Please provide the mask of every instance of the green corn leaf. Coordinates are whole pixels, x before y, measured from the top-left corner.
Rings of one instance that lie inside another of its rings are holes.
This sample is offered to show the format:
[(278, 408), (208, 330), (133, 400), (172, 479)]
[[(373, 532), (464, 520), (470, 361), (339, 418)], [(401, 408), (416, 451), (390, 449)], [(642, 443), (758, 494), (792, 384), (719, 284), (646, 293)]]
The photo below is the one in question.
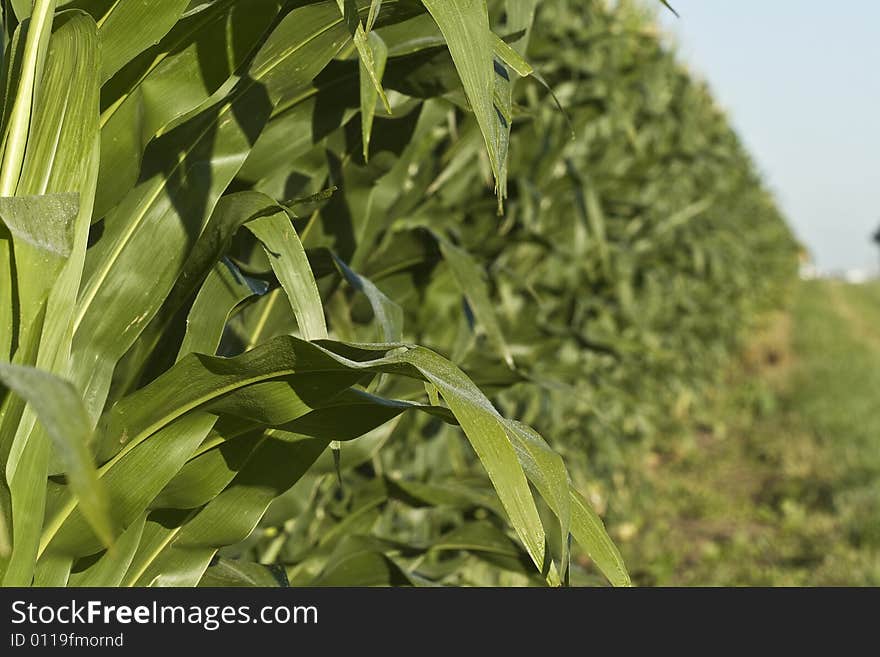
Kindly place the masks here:
[(361, 377), (355, 373), (342, 371), (310, 371), (305, 371), (278, 379), (267, 380), (243, 385), (209, 402), (206, 408), (226, 419), (235, 418), (239, 420), (222, 424), (224, 435), (235, 436), (260, 427), (280, 427), (292, 422), (318, 408), (322, 408), (334, 403), (347, 388), (356, 384)]
[(304, 248), (288, 214), (280, 208), (277, 214), (248, 222), (247, 227), (262, 243), (271, 265), (287, 295), (295, 314), (301, 335), (308, 340), (324, 339), (328, 336), (321, 297)]
[[(201, 289), (212, 271), (230, 247), (237, 231), (247, 222), (258, 217), (269, 216), (278, 212), (278, 205), (271, 199), (257, 192), (243, 192), (226, 195), (220, 199), (193, 247), (174, 286), (166, 296), (160, 310), (139, 337), (136, 346), (126, 356), (126, 365), (139, 372), (146, 367), (145, 375), (152, 378), (172, 364), (169, 358), (157, 358), (155, 353), (161, 340), (167, 339), (168, 333), (179, 313)], [(219, 324), (222, 308), (212, 307), (204, 319), (214, 318)], [(187, 330), (183, 337), (185, 341), (196, 336), (195, 331)], [(241, 294), (246, 294), (245, 289), (237, 286), (243, 279), (239, 277), (235, 286)], [(222, 334), (223, 324), (213, 326), (212, 330)], [(261, 283), (253, 281), (254, 291), (262, 289)], [(144, 361), (151, 355), (155, 357), (148, 363)], [(186, 353), (181, 344), (180, 357)], [(204, 335), (206, 342), (211, 342), (210, 336)], [(215, 353), (208, 348), (205, 353)], [(207, 301), (203, 298), (201, 308)], [(231, 305), (226, 310), (233, 310)]]
[[(145, 163), (159, 167), (155, 174), (135, 188), (108, 219), (104, 237), (88, 254), (83, 288), (75, 320), (73, 351), (75, 371), (90, 403), (90, 414), (99, 413), (110, 383), (111, 369), (132, 345), (159, 309), (188, 260), (190, 236), (200, 233), (217, 199), (239, 167), (250, 146), (245, 128), (235, 120), (224, 122), (211, 140), (210, 127), (228, 108), (218, 106), (155, 143), (154, 156), (147, 154)], [(244, 122), (257, 125), (269, 115), (261, 94), (254, 88), (238, 100)], [(184, 173), (192, 167), (206, 167), (213, 172), (211, 176), (195, 178), (193, 188)], [(178, 139), (193, 145), (187, 161), (178, 161)], [(179, 176), (168, 176), (162, 169), (178, 170), (182, 168)]]
[[(184, 358), (154, 383), (118, 402), (102, 419), (97, 451), (99, 459), (105, 460), (131, 450), (168, 424), (194, 410), (222, 401), (227, 404), (236, 403), (231, 395), (250, 386), (279, 379), (289, 379), (296, 390), (302, 375), (302, 409), (310, 408), (309, 399), (314, 399), (313, 403), (334, 396), (352, 384), (351, 376), (315, 377), (311, 375), (323, 372), (338, 372), (343, 376), (347, 371), (320, 348), (299, 340), (289, 343), (279, 338), (233, 359), (221, 359), (192, 354)], [(267, 392), (254, 399), (245, 398), (244, 403), (257, 409), (247, 411), (255, 414), (265, 402)]]
[(195, 550), (179, 550), (171, 546), (179, 533), (181, 525), (191, 516), (191, 512), (161, 512), (152, 515), (147, 520), (140, 543), (130, 565), (123, 578), (122, 586), (196, 586), (210, 564), (215, 552), (211, 549)]
[(355, 290), (364, 294), (368, 300), (381, 330), (382, 340), (388, 343), (402, 341), (404, 318), (402, 308), (390, 299), (369, 280), (349, 268), (338, 256), (332, 255), (337, 267), (345, 279)]
[(489, 25), (485, 0), (422, 0), (424, 4), (436, 22), (446, 41), (470, 104), (485, 140), (496, 183), (499, 200), (506, 196), (506, 159), (509, 135), (509, 123), (496, 107), (494, 102), (496, 78), (501, 76), (494, 67), (493, 44), (494, 40)]
[(242, 541), (251, 533), (273, 499), (295, 484), (328, 446), (327, 441), (290, 436), (286, 438), (274, 438), (264, 441), (259, 449), (255, 451), (229, 487), (200, 510), (182, 513), (177, 522), (164, 521), (161, 527), (155, 528), (155, 539), (152, 543), (144, 542), (125, 578), (126, 585), (182, 585), (196, 586), (218, 548)]
[(156, 43), (172, 29), (188, 5), (188, 0), (154, 0), (148, 4), (137, 0), (118, 0), (112, 4), (107, 12), (102, 15), (98, 21), (101, 52), (101, 83), (106, 82), (127, 63), (140, 53)]
[[(405, 347), (392, 352), (372, 365), (368, 361), (357, 363), (358, 368), (373, 368), (382, 363), (392, 372), (404, 365), (404, 372), (411, 368), (409, 376), (414, 374), (436, 386), (465, 432), (488, 474), (515, 530), (538, 568), (542, 568), (544, 561), (544, 532), (525, 477), (500, 416), (491, 404), (459, 369), (444, 359), (425, 349)], [(355, 361), (341, 361), (355, 367)]]
[[(101, 428), (108, 448), (122, 440), (126, 447), (113, 458), (119, 460), (168, 423), (220, 396), (259, 382), (316, 371), (395, 373), (418, 377), (435, 385), (464, 430), (489, 474), (515, 529), (539, 568), (544, 563), (544, 533), (523, 471), (503, 420), (489, 402), (457, 368), (435, 354), (423, 349), (378, 347), (371, 350), (338, 347), (347, 356), (286, 336), (229, 361), (198, 356), (185, 357), (171, 372), (115, 408)], [(179, 387), (168, 385), (175, 380), (180, 382)]]
[(517, 545), (495, 526), (487, 522), (472, 522), (463, 525), (442, 536), (429, 547), (430, 551), (454, 551), (465, 550), (471, 552), (492, 554), (515, 558), (519, 558), (521, 552)]
[(483, 489), (471, 489), (456, 481), (445, 482), (425, 483), (403, 479), (387, 477), (386, 484), (389, 496), (400, 500), (413, 507), (447, 507), (463, 509), (470, 509), (476, 507), (490, 509), (500, 517), (503, 513), (496, 499), (490, 492)]
[[(556, 515), (560, 525), (560, 542), (561, 548), (559, 576), (564, 581), (568, 565), (568, 539), (571, 532), (572, 514), (570, 500), (570, 483), (565, 465), (560, 455), (551, 449), (541, 436), (531, 428), (519, 422), (508, 420), (506, 424), (521, 463), (527, 476)], [(600, 548), (611, 542), (606, 533), (602, 538), (608, 543), (601, 544)], [(582, 546), (586, 549), (596, 549), (596, 543)]]
[[(180, 469), (213, 427), (216, 417), (208, 414), (193, 413), (169, 425), (136, 450), (132, 450), (99, 469), (100, 480), (112, 502), (111, 512), (116, 525), (126, 528), (137, 519)], [(77, 499), (68, 498), (48, 520), (40, 543), (40, 554), (48, 551), (49, 555), (63, 554), (80, 558), (98, 551), (101, 546), (88, 532), (83, 531), (84, 511)]]
[[(343, 16), (345, 22), (358, 53), (362, 71), (370, 81), (388, 114), (391, 114), (391, 107), (382, 84), (382, 73), (380, 69), (380, 63), (375, 56), (374, 44), (370, 41), (361, 21), (356, 0), (336, 0), (339, 10)], [(381, 68), (385, 68), (383, 61)]]
[(379, 94), (373, 80), (374, 76), (380, 78), (384, 75), (388, 54), (388, 49), (381, 37), (376, 33), (370, 32), (365, 40), (370, 51), (370, 58), (373, 63), (373, 72), (372, 76), (362, 58), (360, 62), (360, 90), (363, 154), (365, 161), (369, 159), (369, 148), (376, 111), (376, 106)]
[[(346, 390), (312, 408), (299, 402), (296, 394), (286, 381), (251, 386), (232, 404), (228, 396), (221, 404), (212, 405), (212, 411), (225, 416), (230, 414), (240, 418), (240, 422), (223, 425), (216, 437), (220, 442), (208, 441), (165, 488), (153, 504), (156, 508), (192, 509), (206, 504), (223, 490), (261, 444), (259, 437), (263, 426), (274, 426), (286, 434), (302, 434), (317, 438), (347, 440), (356, 438), (408, 411), (417, 410), (439, 417), (445, 421), (456, 422), (447, 409), (383, 399), (355, 390)], [(262, 399), (263, 408), (257, 410), (254, 399)], [(274, 398), (276, 405), (271, 410), (266, 398)]]
[(71, 320), (80, 284), (88, 241), (88, 234), (97, 181), (99, 81), (97, 75), (98, 47), (95, 22), (88, 16), (78, 11), (66, 11), (58, 14), (55, 31), (50, 40), (42, 86), (41, 101), (35, 112), (34, 127), (30, 140), (19, 187), (19, 194), (40, 194), (76, 198), (79, 212), (68, 227), (70, 252), (47, 301), (46, 321), (41, 335), (37, 363), (39, 367), (66, 377), (72, 328)]
[(293, 433), (340, 441), (353, 440), (389, 422), (404, 412), (416, 410), (422, 411), (451, 423), (456, 423), (455, 417), (445, 408), (384, 399), (356, 390), (347, 390), (328, 403), (286, 423), (279, 426), (280, 429)]
[(56, 28), (49, 41), (27, 149), (17, 190), (18, 195), (31, 195), (82, 192), (92, 166), (89, 159), (97, 134), (97, 117), (99, 94), (99, 84), (95, 69), (98, 62), (98, 48), (95, 23), (86, 13), (73, 10), (58, 13), (54, 23)]
[(527, 77), (533, 74), (534, 70), (530, 64), (521, 56), (519, 52), (502, 39), (493, 33), (492, 38), (494, 54), (509, 67), (515, 71), (521, 77)]
[(370, 33), (373, 29), (379, 16), (382, 4), (382, 0), (371, 0), (368, 16), (365, 29), (367, 33)]
[(265, 282), (245, 277), (231, 261), (226, 260), (215, 265), (199, 292), (188, 316), (186, 333), (179, 351), (177, 360), (190, 353), (215, 354), (219, 345), (228, 320), (234, 309), (247, 299), (265, 294), (269, 288)]
[(12, 196), (17, 188), (25, 156), (32, 119), (32, 111), (38, 92), (55, 13), (56, 0), (35, 0), (27, 30), (17, 83), (11, 109), (5, 119), (0, 166), (0, 196)]
[[(262, 442), (262, 428), (232, 438), (227, 435), (222, 436), (223, 442), (197, 454), (187, 462), (150, 505), (157, 509), (196, 509), (205, 505), (215, 498), (228, 486)], [(204, 444), (199, 451), (208, 447)]]
[[(248, 79), (241, 82), (231, 101), (214, 105), (155, 140), (145, 156), (143, 179), (106, 219), (107, 229), (102, 240), (90, 251), (84, 285), (77, 312), (73, 351), (77, 383), (84, 389), (91, 414), (99, 413), (108, 393), (114, 364), (126, 353), (161, 306), (185, 262), (191, 237), (200, 234), (220, 195), (238, 171), (270, 115), (272, 105), (305, 89), (343, 45), (346, 32), (337, 8), (320, 3), (293, 10), (277, 26), (251, 64)], [(187, 171), (211, 170), (211, 176), (188, 176)]]
[(31, 330), (40, 331), (40, 319), (50, 292), (73, 249), (74, 233), (74, 224), (79, 208), (79, 200), (76, 194), (0, 198), (0, 217), (11, 233), (14, 247), (19, 298), (19, 331), (24, 341)]
[(6, 471), (10, 493), (10, 505), (13, 528), (13, 548), (9, 558), (0, 561), (0, 571), (3, 586), (26, 586), (31, 584), (34, 575), (43, 515), (46, 503), (46, 479), (50, 454), (50, 441), (43, 433), (37, 432), (28, 443), (28, 449), (24, 450), (14, 474)]
[(467, 252), (455, 246), (443, 238), (438, 238), (441, 250), (446, 261), (449, 266), (460, 289), (481, 326), (508, 366), (513, 370), (515, 366), (512, 354), (500, 326), (495, 309), (490, 297), (483, 270), (478, 266)]
[(269, 436), (251, 456), (246, 464), (236, 476), (231, 485), (196, 514), (182, 529), (176, 541), (176, 546), (189, 549), (207, 547), (216, 548), (235, 544), (249, 536), (272, 501), (296, 483), (327, 448), (328, 441), (278, 432)]
[(207, 570), (198, 586), (204, 587), (276, 587), (288, 585), (286, 576), (282, 568), (271, 568), (263, 565), (244, 561), (219, 558)]
[[(237, 2), (218, 2), (197, 13), (182, 20), (157, 44), (138, 57), (104, 87), (105, 106), (102, 111), (101, 171), (95, 210), (96, 219), (103, 217), (136, 185), (147, 143), (176, 120), (201, 106), (221, 88), (247, 59), (278, 13), (279, 3), (275, 0), (250, 0), (247, 5)], [(211, 56), (198, 56), (199, 51), (210, 44)]]
[[(48, 42), (39, 100), (34, 110), (28, 145), (16, 191), (22, 195), (79, 193), (79, 215), (75, 222), (72, 254), (52, 294), (47, 313), (54, 318), (47, 327), (47, 335), (43, 336), (38, 363), (42, 367), (58, 371), (54, 362), (56, 351), (68, 342), (66, 318), (77, 291), (82, 258), (86, 248), (87, 230), (91, 212), (91, 200), (94, 193), (94, 178), (91, 172), (95, 165), (93, 153), (97, 138), (97, 109), (98, 99), (96, 26), (91, 18), (79, 12), (62, 12), (57, 21), (58, 28)], [(12, 332), (12, 314), (6, 301), (0, 301), (0, 346), (8, 351)], [(5, 230), (0, 226), (0, 268), (10, 255), (9, 242), (4, 239)], [(0, 289), (11, 284), (11, 278), (0, 276)], [(2, 298), (11, 299), (11, 292)]]
[(608, 535), (601, 520), (579, 492), (571, 488), (571, 530), (574, 537), (613, 585), (618, 586), (631, 586), (631, 580), (619, 551)]
[(112, 542), (114, 534), (110, 518), (107, 494), (98, 477), (89, 449), (92, 433), (90, 424), (78, 393), (70, 384), (40, 370), (0, 363), (0, 381), (30, 404), (52, 442), (52, 446), (63, 464), (70, 487), (75, 495), (84, 518), (93, 529), (102, 543), (106, 546)]
[(61, 556), (56, 557), (47, 558), (38, 563), (34, 575), (33, 586), (38, 587), (54, 587), (52, 588), (64, 587), (68, 585), (72, 561), (69, 557)]
[(353, 536), (344, 539), (338, 544), (318, 577), (310, 582), (311, 586), (409, 586), (413, 586), (413, 581), (403, 569), (376, 547), (373, 542), (361, 537)]
[(69, 581), (69, 586), (78, 587), (119, 587), (130, 565), (143, 535), (146, 521), (146, 513), (136, 520), (120, 535), (115, 544), (113, 551), (106, 551), (93, 563), (84, 569), (70, 574)]

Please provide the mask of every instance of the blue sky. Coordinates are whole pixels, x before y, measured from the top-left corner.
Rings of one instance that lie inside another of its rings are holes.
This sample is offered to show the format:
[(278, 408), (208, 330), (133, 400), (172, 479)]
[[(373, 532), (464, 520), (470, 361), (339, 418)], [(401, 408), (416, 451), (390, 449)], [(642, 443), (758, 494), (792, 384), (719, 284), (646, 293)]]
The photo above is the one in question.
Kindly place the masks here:
[(877, 266), (878, 252), (868, 239), (880, 224), (880, 0), (669, 0), (682, 17), (677, 20), (664, 8), (661, 21), (691, 69), (709, 82), (721, 106), (727, 110), (797, 234), (823, 270)]

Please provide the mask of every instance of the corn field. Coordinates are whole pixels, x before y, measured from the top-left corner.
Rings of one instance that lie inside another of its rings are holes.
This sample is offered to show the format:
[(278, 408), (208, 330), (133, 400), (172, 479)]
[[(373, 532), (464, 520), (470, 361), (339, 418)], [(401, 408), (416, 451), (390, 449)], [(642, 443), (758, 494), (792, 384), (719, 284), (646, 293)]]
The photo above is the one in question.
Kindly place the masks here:
[(758, 311), (776, 304), (796, 270), (797, 246), (747, 153), (706, 88), (679, 65), (651, 26), (660, 4), (516, 0), (4, 0), (0, 198), (0, 579), (5, 586), (629, 585), (626, 567), (595, 509), (590, 490), (657, 438), (675, 408), (698, 398)]

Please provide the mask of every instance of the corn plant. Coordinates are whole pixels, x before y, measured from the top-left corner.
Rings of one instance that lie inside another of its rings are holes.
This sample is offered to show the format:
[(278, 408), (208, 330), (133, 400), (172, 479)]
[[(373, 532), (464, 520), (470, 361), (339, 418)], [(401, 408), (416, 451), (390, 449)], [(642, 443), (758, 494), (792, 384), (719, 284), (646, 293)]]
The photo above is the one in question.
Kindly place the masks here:
[[(457, 344), (456, 362), (498, 393), (503, 404), (553, 438), (575, 459), (587, 457), (591, 474), (609, 477), (633, 458), (628, 447), (648, 444), (723, 371), (723, 363), (756, 313), (776, 303), (796, 273), (797, 245), (744, 148), (705, 86), (695, 81), (663, 45), (642, 3), (619, 3), (614, 8), (561, 1), (539, 3), (527, 50), (528, 60), (553, 87), (566, 115), (534, 83), (519, 86), (511, 137), (510, 190), (504, 221), (498, 222), (491, 193), (463, 182), (460, 172), (474, 169), (484, 160), (473, 124), (460, 112), (437, 148), (442, 155), (422, 165), (420, 203), (394, 225), (362, 270), (400, 299), (419, 299), (404, 305), (414, 338), (428, 345)], [(382, 246), (396, 253), (428, 229), (435, 237), (439, 273), (420, 280), (382, 279)], [(465, 292), (476, 334), (455, 306)], [(484, 283), (475, 285), (462, 270), (469, 269)], [(435, 76), (443, 57), (439, 53), (430, 68)], [(516, 370), (503, 366), (512, 354)]]
[[(511, 43), (528, 31), (535, 3), (431, 0), (354, 1), (189, 0), (14, 0), (3, 3), (4, 38), (0, 206), (0, 577), (4, 585), (138, 586), (266, 583), (279, 549), (267, 546), (253, 562), (220, 558), (217, 553), (262, 538), (253, 532), (269, 509), (284, 509), (301, 479), (350, 467), (357, 452), (370, 455), (415, 414), (461, 430), (491, 483), (492, 494), (467, 502), (494, 518), (493, 532), (464, 534), (447, 544), (458, 550), (492, 553), (492, 542), (548, 584), (566, 580), (571, 535), (613, 584), (628, 584), (627, 572), (596, 514), (572, 484), (562, 460), (534, 430), (502, 416), (463, 370), (434, 351), (403, 340), (402, 309), (363, 272), (376, 238), (386, 233), (390, 186), (419, 206), (419, 162), (445, 134), (449, 113), (467, 112), (492, 179), (494, 208), (505, 201), (514, 80), (530, 70)], [(302, 583), (375, 583), (390, 572), (390, 583), (428, 583), (442, 576), (418, 570), (420, 560), (363, 542), (335, 559), (324, 556), (297, 572)], [(443, 507), (455, 491), (405, 482), (391, 473), (380, 481), (396, 495)], [(440, 239), (438, 248), (466, 281), (473, 273), (468, 256), (453, 243)], [(387, 177), (372, 193), (355, 184), (337, 191), (356, 166)], [(514, 32), (501, 39), (489, 25), (503, 11)], [(407, 277), (413, 272), (390, 254), (387, 268)], [(431, 78), (429, 67), (438, 55), (453, 63)], [(298, 509), (287, 505), (286, 530), (295, 529)]]
[[(448, 354), (503, 410), (536, 426), (565, 456), (575, 480), (613, 515), (615, 497), (631, 493), (628, 478), (648, 452), (671, 448), (664, 438), (694, 411), (704, 390), (718, 381), (727, 360), (758, 313), (779, 304), (796, 272), (797, 244), (743, 146), (704, 84), (696, 81), (661, 40), (645, 3), (548, 0), (490, 13), (493, 28), (515, 53), (502, 62), (511, 86), (496, 90), (511, 130), (504, 217), (498, 218), (492, 161), (486, 153), (482, 132), (461, 94), (454, 61), (435, 24), (426, 17), (378, 30), (392, 52), (403, 52), (407, 38), (425, 45), (406, 66), (390, 60), (382, 81), (396, 93), (427, 98), (420, 112), (398, 114), (413, 136), (403, 144), (391, 140), (393, 122), (377, 115), (370, 157), (346, 157), (341, 132), (329, 144), (336, 154), (332, 177), (315, 181), (302, 194), (332, 184), (339, 188), (306, 239), (330, 246), (403, 308), (408, 338)], [(291, 581), (308, 581), (322, 568), (377, 549), (394, 562), (418, 563), (414, 573), (447, 583), (524, 582), (528, 574), (499, 529), (498, 516), (455, 430), (429, 417), (411, 416), (367, 439), (342, 462), (344, 493), (316, 472), (307, 485), (278, 501), (265, 518), (262, 532), (227, 554), (286, 564)], [(302, 147), (291, 147), (288, 161), (244, 168), (249, 182), (277, 197), (292, 180), (306, 180), (310, 170)], [(361, 340), (371, 331), (369, 307), (346, 289), (335, 290), (327, 307), (334, 324)], [(278, 134), (293, 133), (297, 118), (277, 116)], [(467, 555), (454, 550), (466, 541), (484, 546)]]

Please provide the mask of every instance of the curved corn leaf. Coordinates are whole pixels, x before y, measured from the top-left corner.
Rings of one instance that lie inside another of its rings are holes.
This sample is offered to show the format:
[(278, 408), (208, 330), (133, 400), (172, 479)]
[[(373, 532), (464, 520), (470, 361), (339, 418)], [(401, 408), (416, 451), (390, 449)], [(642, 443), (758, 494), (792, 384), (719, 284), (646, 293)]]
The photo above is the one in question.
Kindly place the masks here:
[(287, 295), (293, 309), (301, 335), (308, 340), (324, 339), (328, 336), (321, 297), (304, 248), (287, 212), (280, 209), (275, 215), (260, 218), (249, 222), (246, 226), (262, 243), (271, 265)]
[(142, 586), (157, 585), (196, 586), (219, 547), (239, 542), (249, 535), (273, 499), (293, 485), (327, 447), (327, 441), (291, 437), (286, 439), (274, 438), (264, 441), (259, 449), (255, 451), (229, 487), (200, 510), (178, 513), (176, 520), (172, 517), (165, 519), (157, 526), (150, 526), (150, 540), (144, 541), (125, 577), (124, 584)]
[[(216, 417), (208, 414), (193, 413), (167, 426), (139, 449), (124, 454), (99, 470), (100, 480), (112, 502), (111, 510), (114, 522), (125, 529), (145, 511), (148, 506), (180, 469), (213, 427)], [(48, 550), (50, 555), (62, 554), (77, 557), (88, 555), (100, 550), (100, 544), (82, 528), (85, 510), (78, 499), (67, 499), (48, 520), (40, 543), (40, 555)]]
[(215, 265), (196, 297), (188, 317), (186, 333), (179, 351), (177, 360), (190, 353), (216, 354), (219, 345), (228, 320), (234, 309), (247, 299), (265, 294), (268, 290), (268, 284), (248, 277), (241, 273), (235, 265), (227, 260)]
[(381, 331), (383, 341), (389, 343), (402, 341), (404, 317), (402, 308), (390, 299), (373, 283), (353, 270), (334, 254), (333, 259), (338, 269), (349, 285), (357, 291), (363, 293), (369, 302)]
[(619, 551), (608, 535), (601, 520), (589, 504), (577, 490), (571, 487), (571, 530), (574, 537), (613, 585), (618, 586), (631, 586), (631, 580)]
[[(150, 386), (116, 405), (102, 425), (103, 439), (100, 452), (105, 457), (122, 448), (104, 468), (110, 468), (129, 454), (137, 455), (139, 445), (153, 443), (151, 436), (190, 412), (202, 408), (224, 395), (259, 382), (315, 372), (365, 372), (401, 374), (426, 380), (436, 387), (461, 425), (487, 471), (516, 530), (536, 564), (541, 567), (544, 561), (544, 533), (523, 471), (503, 420), (490, 403), (458, 368), (428, 350), (403, 346), (361, 348), (326, 342), (320, 346), (290, 337), (277, 339), (233, 360), (215, 359), (202, 356), (188, 356)], [(54, 525), (60, 524), (75, 507), (73, 500), (63, 509)], [(44, 538), (44, 544), (53, 537), (51, 530)], [(327, 398), (328, 394), (316, 392), (318, 397)]]
[(64, 556), (50, 558), (44, 559), (37, 564), (34, 575), (33, 587), (64, 587), (68, 585), (70, 571), (72, 564), (72, 560)]
[(134, 557), (143, 535), (146, 521), (146, 513), (133, 522), (129, 526), (119, 537), (115, 543), (113, 551), (106, 551), (93, 563), (89, 567), (79, 571), (70, 573), (67, 585), (77, 587), (115, 587), (119, 586)]
[(327, 587), (340, 586), (412, 586), (414, 582), (398, 565), (374, 545), (372, 541), (358, 537), (346, 537), (336, 548), (321, 573), (310, 585)]
[[(83, 407), (78, 393), (70, 384), (42, 371), (32, 368), (0, 363), (0, 381), (29, 403), (51, 440), (54, 449), (64, 466), (64, 470), (71, 489), (75, 495), (84, 518), (94, 530), (99, 540), (106, 546), (113, 540), (113, 531), (109, 513), (108, 498), (103, 485), (99, 480), (89, 449), (92, 433), (90, 423)], [(26, 474), (30, 478), (38, 478), (39, 472), (31, 472)], [(17, 531), (12, 538), (16, 541)]]

